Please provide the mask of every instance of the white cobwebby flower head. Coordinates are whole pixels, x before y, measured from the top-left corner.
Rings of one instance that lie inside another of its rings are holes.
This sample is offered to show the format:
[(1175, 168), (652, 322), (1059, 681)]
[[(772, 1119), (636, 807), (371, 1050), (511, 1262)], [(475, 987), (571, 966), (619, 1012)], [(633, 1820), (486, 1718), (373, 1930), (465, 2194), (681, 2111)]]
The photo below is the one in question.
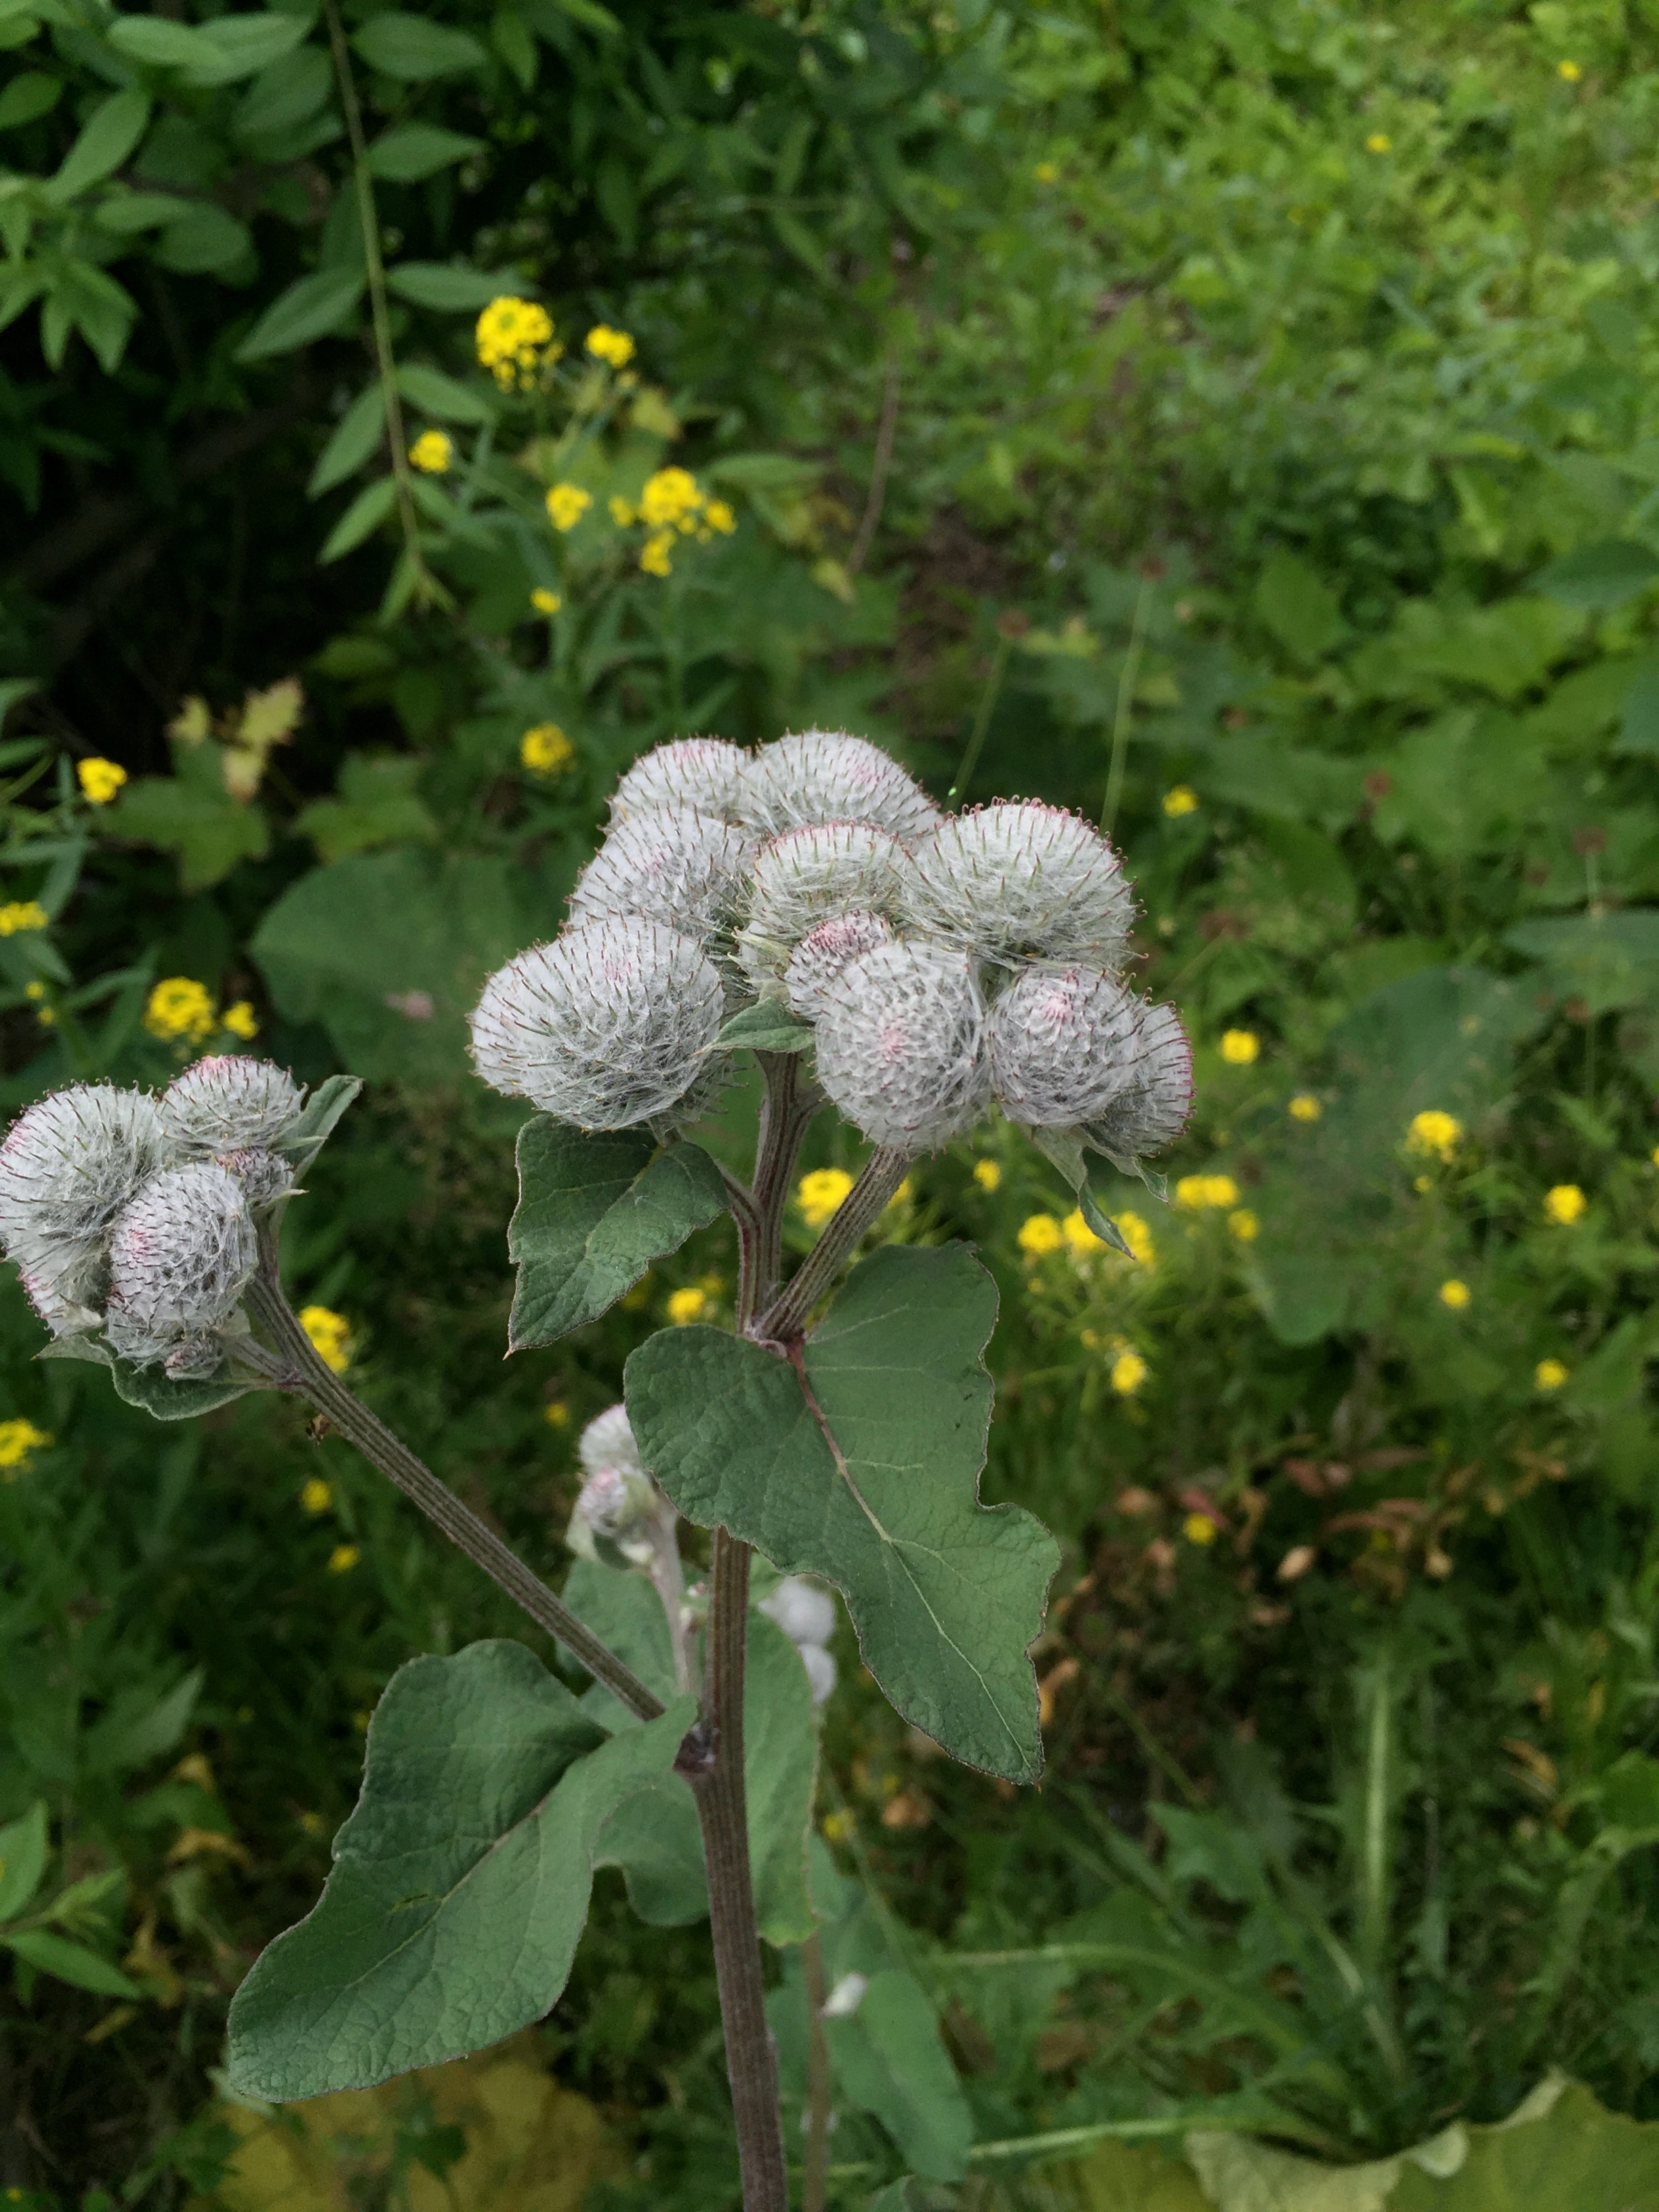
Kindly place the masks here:
[(471, 1018), (472, 1053), (482, 1079), (507, 1096), (522, 1096), (558, 1118), (586, 1129), (622, 1128), (665, 1117), (697, 1086), (724, 1018), (720, 978), (696, 941), (650, 920), (628, 915), (575, 927), (554, 943), (524, 952), (492, 976)]
[(223, 1054), (203, 1058), (177, 1078), (158, 1102), (162, 1125), (175, 1156), (204, 1157), (252, 1147), (268, 1147), (280, 1141), (298, 1119), (305, 1095), (289, 1073), (272, 1063), (246, 1055)]
[(1097, 969), (1074, 965), (1062, 969), (1036, 969), (1024, 973), (996, 1000), (988, 1023), (988, 1044), (994, 1093), (1012, 1120), (1033, 1127), (1075, 1127), (1099, 1115), (1133, 1079), (1139, 1057), (1143, 1004), (1121, 981)]
[(757, 988), (782, 973), (796, 945), (820, 921), (849, 911), (891, 912), (898, 902), (906, 858), (903, 849), (888, 833), (865, 823), (841, 822), (802, 826), (783, 833), (762, 848), (752, 866), (748, 916), (738, 939), (739, 957), (745, 973)]
[(1087, 1121), (1083, 1132), (1085, 1140), (1126, 1170), (1166, 1148), (1181, 1134), (1191, 1111), (1193, 1091), (1193, 1050), (1177, 1013), (1169, 1006), (1154, 1006), (1145, 1010), (1131, 1079), (1103, 1112)]
[(1090, 823), (1066, 811), (1033, 801), (981, 807), (948, 820), (915, 849), (908, 913), (923, 930), (963, 945), (981, 958), (1004, 963), (1031, 959), (1080, 960), (1109, 969), (1121, 965), (1133, 915), (1133, 899), (1117, 855)]
[(690, 807), (703, 814), (726, 820), (735, 819), (739, 792), (750, 755), (738, 746), (718, 738), (696, 738), (665, 743), (638, 758), (623, 776), (610, 802), (612, 823), (624, 821), (642, 811), (666, 807)]
[(263, 1147), (252, 1146), (218, 1154), (219, 1164), (235, 1176), (241, 1185), (250, 1206), (257, 1211), (266, 1206), (294, 1188), (295, 1176), (291, 1164), (280, 1154)]
[(879, 947), (847, 966), (825, 990), (816, 1038), (818, 1079), (841, 1112), (878, 1145), (913, 1154), (937, 1147), (971, 1126), (982, 1112), (988, 1096), (988, 1072), (984, 1048), (984, 1013), (971, 963), (964, 953), (945, 945), (900, 941)]
[(642, 1475), (645, 1472), (624, 1404), (620, 1402), (606, 1409), (584, 1427), (578, 1445), (579, 1461), (586, 1474), (595, 1474), (610, 1468)]
[(51, 1322), (50, 1305), (76, 1296), (63, 1285), (82, 1281), (86, 1270), (65, 1253), (60, 1264), (52, 1256), (55, 1246), (85, 1246), (84, 1260), (92, 1266), (111, 1221), (167, 1157), (165, 1135), (155, 1103), (148, 1094), (104, 1085), (70, 1088), (41, 1099), (15, 1122), (0, 1149), (0, 1243), (43, 1287), (36, 1309)]
[(569, 902), (569, 919), (574, 926), (617, 915), (639, 915), (672, 929), (705, 939), (730, 926), (750, 849), (747, 836), (721, 821), (686, 806), (666, 806), (635, 813), (614, 826), (577, 881)]
[(804, 1019), (815, 1022), (822, 1012), (824, 991), (848, 965), (865, 954), (893, 941), (893, 931), (881, 915), (865, 912), (851, 912), (820, 922), (803, 938), (790, 957), (784, 975), (786, 995), (791, 1009)]
[(139, 1365), (161, 1359), (183, 1340), (200, 1337), (225, 1323), (234, 1311), (258, 1261), (258, 1239), (242, 1187), (234, 1176), (215, 1162), (193, 1162), (150, 1176), (116, 1220), (110, 1237), (110, 1294), (106, 1330), (112, 1349)]
[(787, 736), (761, 750), (746, 769), (739, 805), (740, 818), (774, 836), (798, 825), (854, 820), (880, 828), (905, 843), (926, 835), (939, 820), (939, 811), (915, 781), (886, 754), (869, 741), (841, 733), (814, 730)]
[(785, 1577), (759, 1607), (795, 1644), (824, 1644), (836, 1629), (835, 1602), (827, 1592), (797, 1577)]

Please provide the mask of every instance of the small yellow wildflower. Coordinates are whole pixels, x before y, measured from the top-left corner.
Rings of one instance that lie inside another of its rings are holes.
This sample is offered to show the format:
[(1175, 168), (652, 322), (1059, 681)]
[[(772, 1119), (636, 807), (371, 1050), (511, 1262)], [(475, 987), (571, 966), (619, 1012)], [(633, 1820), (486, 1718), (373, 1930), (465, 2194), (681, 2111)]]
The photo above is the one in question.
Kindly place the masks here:
[(560, 611), (562, 602), (561, 595), (545, 587), (538, 586), (532, 589), (530, 598), (532, 610), (538, 614), (550, 617)]
[(705, 506), (705, 496), (692, 473), (681, 467), (671, 466), (656, 471), (646, 483), (638, 504), (641, 520), (653, 530), (678, 524), (683, 518), (694, 515)]
[(111, 803), (128, 780), (128, 771), (112, 761), (100, 757), (86, 759), (77, 763), (76, 775), (82, 794), (91, 804), (100, 806)]
[(1260, 1040), (1255, 1033), (1244, 1030), (1231, 1029), (1224, 1033), (1220, 1042), (1221, 1056), (1229, 1065), (1247, 1066), (1256, 1060), (1260, 1052)]
[(313, 1476), (306, 1481), (300, 1494), (300, 1503), (303, 1510), (311, 1516), (319, 1516), (331, 1510), (333, 1500), (333, 1494), (330, 1484), (321, 1478)]
[(575, 526), (592, 503), (591, 493), (568, 482), (562, 482), (550, 488), (545, 495), (545, 507), (554, 527), (561, 532), (567, 532)]
[(1033, 173), (1035, 179), (1041, 184), (1048, 185), (1057, 181), (1060, 173), (1058, 163), (1045, 160), (1035, 165)]
[(1580, 64), (1571, 59), (1564, 59), (1557, 64), (1557, 76), (1569, 84), (1577, 83), (1582, 78), (1583, 71)]
[(635, 506), (622, 495), (613, 494), (608, 500), (608, 508), (613, 520), (619, 528), (630, 527), (638, 519), (638, 511)]
[(1254, 1242), (1259, 1233), (1259, 1221), (1255, 1212), (1247, 1208), (1240, 1208), (1230, 1213), (1227, 1218), (1227, 1228), (1234, 1238), (1242, 1243)]
[(1374, 155), (1386, 154), (1392, 149), (1392, 139), (1387, 133), (1375, 132), (1368, 136), (1364, 143), (1366, 150)]
[(1188, 1541), (1201, 1547), (1212, 1544), (1219, 1532), (1216, 1521), (1206, 1514), (1195, 1511), (1187, 1515), (1182, 1525), (1182, 1533)]
[(217, 1024), (212, 997), (202, 983), (186, 977), (172, 977), (159, 982), (152, 988), (147, 1001), (143, 1024), (152, 1035), (167, 1041), (202, 1042)]
[(737, 519), (734, 511), (726, 501), (717, 498), (709, 498), (703, 509), (703, 520), (711, 529), (722, 534), (732, 534), (737, 527)]
[(688, 1287), (672, 1291), (666, 1302), (666, 1313), (670, 1322), (677, 1327), (696, 1322), (702, 1318), (709, 1304), (708, 1293), (699, 1287)]
[(314, 1838), (322, 1837), (325, 1831), (325, 1823), (323, 1814), (314, 1810), (301, 1810), (295, 1816), (297, 1823), (307, 1835)]
[(1440, 1300), (1445, 1306), (1455, 1311), (1461, 1311), (1468, 1307), (1471, 1300), (1471, 1292), (1467, 1284), (1455, 1278), (1447, 1279), (1441, 1285), (1437, 1294)]
[(636, 349), (633, 337), (628, 333), (601, 324), (590, 330), (584, 343), (587, 352), (617, 369), (624, 368), (634, 356)]
[(1091, 1227), (1079, 1207), (1067, 1215), (1060, 1223), (1061, 1233), (1073, 1256), (1079, 1259), (1107, 1249), (1103, 1242)]
[(1320, 1119), (1322, 1114), (1322, 1103), (1315, 1096), (1304, 1093), (1297, 1095), (1290, 1100), (1287, 1109), (1292, 1118), (1305, 1123), (1311, 1123)]
[(566, 770), (575, 759), (575, 748), (561, 726), (550, 721), (533, 726), (524, 733), (519, 750), (522, 765), (536, 775), (548, 777)]
[(1148, 1364), (1142, 1356), (1132, 1351), (1126, 1351), (1118, 1355), (1112, 1366), (1109, 1377), (1111, 1388), (1118, 1395), (1131, 1396), (1141, 1389), (1149, 1374)]
[(56, 1011), (52, 1007), (42, 1006), (37, 1009), (36, 1017), (37, 1023), (42, 1027), (50, 1028), (56, 1024), (58, 1018)]
[(9, 937), (17, 933), (38, 931), (48, 927), (49, 918), (43, 906), (36, 899), (22, 902), (10, 902), (0, 906), (0, 937)]
[(0, 1482), (11, 1483), (25, 1470), (34, 1451), (51, 1447), (54, 1438), (25, 1418), (0, 1421)]
[(1427, 1109), (1414, 1115), (1408, 1127), (1407, 1139), (1407, 1149), (1416, 1153), (1437, 1155), (1443, 1162), (1449, 1162), (1463, 1133), (1461, 1122), (1451, 1114), (1437, 1109)]
[(1235, 1180), (1225, 1175), (1193, 1175), (1178, 1179), (1176, 1189), (1176, 1204), (1183, 1209), (1194, 1211), (1225, 1209), (1236, 1206), (1240, 1196)]
[(1579, 1220), (1587, 1210), (1589, 1201), (1581, 1188), (1573, 1183), (1553, 1186), (1545, 1195), (1543, 1208), (1547, 1220), (1555, 1225), (1571, 1225)]
[(654, 532), (648, 538), (640, 555), (639, 567), (644, 573), (665, 578), (672, 573), (671, 550), (672, 544), (672, 532), (665, 529)]
[(239, 1000), (225, 1010), (221, 1018), (221, 1025), (245, 1042), (252, 1042), (258, 1034), (260, 1026), (254, 1009), (250, 1001)]
[(1061, 1249), (1066, 1240), (1061, 1223), (1053, 1214), (1039, 1212), (1028, 1218), (1022, 1224), (1018, 1233), (1018, 1243), (1021, 1250), (1030, 1258), (1038, 1258), (1052, 1255)]
[(1564, 1362), (1556, 1358), (1547, 1358), (1539, 1362), (1534, 1370), (1534, 1383), (1540, 1391), (1552, 1392), (1562, 1387), (1568, 1378), (1570, 1370)]
[(331, 1553), (327, 1564), (327, 1570), (331, 1574), (338, 1575), (350, 1571), (359, 1562), (362, 1554), (358, 1546), (343, 1542), (336, 1546)]
[(344, 1372), (349, 1363), (349, 1324), (343, 1315), (319, 1304), (311, 1304), (302, 1308), (298, 1316), (300, 1324), (325, 1366), (337, 1373)]
[(30, 981), (25, 987), (25, 996), (31, 1001), (40, 1001), (46, 997), (47, 987), (43, 981), (37, 979)]
[(972, 1170), (973, 1179), (979, 1188), (988, 1194), (994, 1193), (1000, 1187), (1002, 1178), (1002, 1169), (997, 1162), (988, 1159), (981, 1159), (975, 1162)]
[(475, 330), (476, 351), (481, 365), (489, 369), (502, 389), (510, 389), (537, 366), (538, 359), (558, 356), (552, 346), (554, 326), (545, 310), (537, 304), (510, 295), (500, 295), (480, 313)]
[(447, 434), (435, 429), (427, 429), (417, 437), (409, 450), (409, 460), (415, 468), (428, 473), (442, 473), (450, 467), (453, 452), (453, 442)]
[(556, 1430), (562, 1431), (568, 1425), (571, 1418), (569, 1406), (563, 1400), (555, 1400), (549, 1402), (544, 1410), (544, 1418), (550, 1425)]
[(1142, 1217), (1132, 1211), (1127, 1211), (1115, 1217), (1115, 1224), (1136, 1262), (1150, 1266), (1156, 1259), (1156, 1248), (1148, 1224)]
[(842, 1170), (823, 1169), (804, 1175), (796, 1190), (796, 1200), (805, 1222), (812, 1229), (823, 1228), (852, 1189), (854, 1177)]
[(846, 1842), (856, 1831), (856, 1824), (851, 1814), (845, 1810), (837, 1810), (827, 1815), (821, 1823), (822, 1832), (825, 1839), (832, 1843)]
[(1161, 804), (1164, 814), (1171, 818), (1179, 818), (1196, 811), (1199, 802), (1196, 795), (1190, 787), (1178, 783), (1166, 793)]

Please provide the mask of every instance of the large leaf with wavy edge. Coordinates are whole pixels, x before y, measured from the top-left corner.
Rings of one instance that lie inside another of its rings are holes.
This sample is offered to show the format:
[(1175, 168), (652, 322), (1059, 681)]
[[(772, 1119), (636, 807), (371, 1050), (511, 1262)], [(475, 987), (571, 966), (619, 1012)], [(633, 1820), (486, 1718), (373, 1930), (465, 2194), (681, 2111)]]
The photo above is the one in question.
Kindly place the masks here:
[(562, 1992), (588, 1909), (595, 1842), (619, 1802), (667, 1772), (696, 1707), (684, 1697), (654, 1722), (608, 1738), (526, 1646), (501, 1639), (474, 1644), (453, 1658), (417, 1657), (394, 1675), (370, 1723), (362, 1796), (334, 1842), (334, 1865), (318, 1906), (264, 1951), (235, 1996), (229, 2022), (227, 2078), (234, 2090), (282, 2102), (363, 2086), (489, 2045), (544, 2014)]
[(726, 1204), (720, 1170), (697, 1146), (680, 1141), (663, 1149), (646, 1130), (587, 1133), (539, 1114), (523, 1125), (516, 1146), (520, 1194), (508, 1232), (509, 1254), (520, 1270), (508, 1333), (513, 1351), (543, 1346), (601, 1315), (640, 1278), (654, 1261), (678, 1249), (692, 1231), (710, 1222)]
[(857, 1267), (793, 1365), (761, 1346), (698, 1325), (660, 1333), (631, 1355), (624, 1372), (628, 1411), (643, 1456), (681, 1512), (702, 1526), (720, 1525), (757, 1547), (783, 1571), (818, 1574), (843, 1592), (868, 1668), (898, 1711), (962, 1760), (999, 1776), (1032, 1781), (1042, 1765), (1036, 1687), (1028, 1649), (1039, 1632), (1059, 1548), (1040, 1522), (1019, 1507), (978, 1504), (993, 1389), (981, 1356), (995, 1320), (996, 1290), (965, 1246), (884, 1249)]

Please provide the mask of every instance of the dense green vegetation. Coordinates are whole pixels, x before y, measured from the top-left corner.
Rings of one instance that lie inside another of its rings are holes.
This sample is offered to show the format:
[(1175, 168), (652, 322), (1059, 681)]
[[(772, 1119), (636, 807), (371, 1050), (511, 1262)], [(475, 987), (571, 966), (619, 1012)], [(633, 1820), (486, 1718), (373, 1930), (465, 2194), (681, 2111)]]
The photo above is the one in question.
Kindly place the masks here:
[[(707, 1231), (603, 1324), (503, 1366), (514, 1115), (466, 1073), (461, 1019), (490, 966), (553, 927), (619, 767), (665, 735), (843, 725), (890, 744), (943, 796), (1046, 795), (1111, 826), (1141, 887), (1146, 984), (1184, 1008), (1200, 1049), (1196, 1116), (1157, 1198), (1103, 1182), (1139, 1261), (1093, 1243), (1054, 1170), (1013, 1138), (926, 1164), (878, 1234), (979, 1242), (1003, 1289), (988, 1495), (1030, 1504), (1068, 1547), (1042, 1647), (1050, 1770), (1024, 1796), (931, 1759), (842, 1653), (818, 1800), (830, 1965), (908, 1964), (942, 2019), (956, 2076), (841, 2118), (835, 2187), (852, 2203), (907, 2166), (948, 2174), (962, 2107), (980, 2147), (1075, 2128), (1232, 2126), (1335, 2159), (1372, 2158), (1510, 2111), (1555, 2066), (1638, 2120), (1659, 2119), (1654, 1674), (1659, 1585), (1648, 1283), (1659, 1253), (1659, 415), (1652, 398), (1659, 33), (1633, 4), (1182, 4), (606, 8), (582, 0), (344, 11), (337, 56), (327, 13), (117, 15), (90, 0), (0, 0), (1, 706), (0, 1085), (9, 1109), (74, 1075), (163, 1082), (191, 1053), (247, 1035), (309, 1082), (348, 1066), (370, 1088), (287, 1219), (289, 1279), (345, 1329), (339, 1356), (442, 1474), (556, 1579), (579, 1425), (617, 1396), (622, 1359), (647, 1330), (730, 1297), (729, 1228)], [(40, 1330), (12, 1285), (0, 1294), (0, 1826), (48, 1809), (44, 1887), (0, 1886), (0, 1929), (76, 1942), (80, 1963), (23, 1941), (0, 2006), (0, 2180), (49, 2203), (176, 2203), (224, 2188), (246, 2118), (213, 2101), (225, 2003), (254, 1952), (311, 1902), (357, 1783), (363, 1717), (401, 1659), (517, 1627), (345, 1449), (264, 1396), (162, 1431), (88, 1368), (35, 1363)], [(608, 2203), (726, 2206), (735, 2191), (705, 1933), (640, 1929), (611, 1877), (568, 1991), (532, 2054), (609, 2122)], [(416, 2086), (356, 2117), (359, 2201), (423, 2203), (467, 2135)], [(474, 334), (502, 296), (540, 306), (555, 329), (493, 374)], [(857, 1159), (826, 1122), (805, 1166), (833, 1176)], [(785, 2071), (800, 1967), (779, 1958)]]

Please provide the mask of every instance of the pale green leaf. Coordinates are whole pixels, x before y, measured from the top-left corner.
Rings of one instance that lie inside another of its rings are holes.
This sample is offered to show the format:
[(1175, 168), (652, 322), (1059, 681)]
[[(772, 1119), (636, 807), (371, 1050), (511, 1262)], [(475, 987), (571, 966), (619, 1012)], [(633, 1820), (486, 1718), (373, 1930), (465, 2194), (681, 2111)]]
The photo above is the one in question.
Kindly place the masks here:
[(326, 565), (356, 549), (394, 513), (398, 489), (395, 478), (389, 474), (370, 483), (356, 495), (331, 529), (318, 555), (319, 565)]
[(93, 110), (54, 176), (44, 186), (46, 196), (58, 203), (66, 201), (111, 173), (125, 161), (144, 134), (152, 109), (149, 94), (135, 87), (110, 94)]
[(1646, 544), (1632, 540), (1607, 539), (1577, 548), (1552, 563), (1538, 576), (1538, 588), (1550, 598), (1571, 608), (1603, 611), (1615, 608), (1650, 586), (1659, 575), (1659, 554)]
[(235, 350), (234, 359), (246, 363), (295, 350), (315, 339), (338, 331), (354, 311), (368, 282), (362, 268), (355, 266), (326, 269), (297, 280), (271, 302)]
[(662, 1332), (633, 1353), (624, 1372), (629, 1412), (643, 1456), (682, 1513), (702, 1526), (721, 1526), (758, 1547), (780, 1570), (820, 1575), (843, 1592), (867, 1667), (900, 1713), (965, 1762), (1016, 1780), (1035, 1780), (1042, 1762), (1030, 1645), (1041, 1631), (1048, 1585), (1059, 1563), (1058, 1547), (1033, 1516), (1012, 1504), (982, 1509), (976, 1501), (993, 1389), (980, 1357), (994, 1321), (997, 1293), (990, 1278), (964, 1247), (883, 1249), (856, 1269), (803, 1348), (801, 1376), (775, 1352), (704, 1326)]
[(155, 68), (186, 69), (200, 64), (211, 64), (216, 52), (199, 29), (158, 15), (118, 15), (104, 34), (111, 46), (127, 58)]
[(306, 13), (228, 11), (209, 19), (198, 27), (208, 52), (187, 66), (186, 81), (202, 86), (221, 85), (255, 75), (289, 56), (305, 40), (311, 24)]
[(284, 2101), (373, 2083), (494, 2044), (547, 2013), (562, 1990), (588, 1909), (594, 1845), (623, 1797), (668, 1772), (696, 1707), (684, 1697), (653, 1722), (608, 1738), (524, 1645), (492, 1640), (448, 1658), (417, 1657), (395, 1674), (369, 1726), (362, 1796), (334, 1844), (335, 1863), (319, 1905), (264, 1952), (238, 1992), (230, 2012), (227, 2074), (236, 2092)]
[(352, 44), (371, 67), (404, 81), (421, 81), (483, 67), (489, 59), (484, 47), (470, 34), (415, 15), (388, 11), (371, 17), (354, 35)]
[(357, 395), (346, 409), (319, 456), (307, 484), (307, 496), (315, 499), (348, 477), (379, 449), (385, 434), (386, 411), (385, 391), (378, 379)]
[(167, 1421), (196, 1419), (246, 1395), (252, 1389), (268, 1387), (240, 1374), (233, 1379), (227, 1370), (216, 1378), (174, 1382), (159, 1368), (136, 1369), (121, 1361), (112, 1361), (112, 1376), (117, 1395), (125, 1401), (150, 1413), (155, 1419)]
[(522, 281), (508, 272), (497, 275), (440, 263), (408, 262), (395, 265), (386, 271), (387, 288), (396, 295), (418, 306), (441, 312), (477, 312), (502, 294), (512, 294), (522, 289)]
[(879, 2118), (908, 2162), (922, 2178), (942, 2181), (962, 2179), (973, 2136), (972, 2116), (939, 2032), (932, 2006), (913, 1978), (902, 1970), (887, 1969), (871, 1977), (857, 2007), (848, 2014), (824, 2019), (823, 2030), (839, 2084), (851, 2102)]
[(46, 1868), (49, 1846), (46, 1807), (43, 1802), (37, 1802), (17, 1820), (0, 1829), (0, 1922), (14, 1919), (24, 1910), (38, 1889)]
[(742, 1010), (726, 1023), (715, 1042), (719, 1048), (731, 1050), (743, 1046), (757, 1051), (799, 1052), (812, 1043), (813, 1026), (797, 1018), (782, 1002), (764, 1000)]
[(353, 1075), (337, 1074), (326, 1079), (312, 1091), (300, 1115), (276, 1147), (289, 1159), (296, 1176), (302, 1176), (363, 1088), (362, 1081)]
[(394, 125), (373, 142), (368, 150), (368, 166), (374, 175), (388, 182), (412, 182), (421, 180), (483, 149), (483, 142), (434, 125), (409, 122)]
[(480, 423), (491, 420), (494, 410), (488, 398), (455, 379), (420, 363), (399, 367), (397, 381), (403, 395), (426, 413), (441, 421)]
[(52, 111), (64, 90), (63, 80), (41, 72), (25, 71), (14, 77), (0, 94), (0, 131), (21, 128)]
[(519, 1200), (508, 1231), (508, 1250), (520, 1272), (509, 1326), (509, 1346), (515, 1351), (544, 1345), (604, 1313), (656, 1260), (678, 1249), (693, 1231), (712, 1221), (726, 1204), (720, 1170), (698, 1146), (684, 1141), (662, 1148), (647, 1130), (585, 1133), (541, 1115), (526, 1122), (518, 1139)]
[(62, 1936), (41, 1929), (0, 1935), (0, 1943), (38, 1972), (100, 1995), (131, 1998), (142, 1996), (145, 1992), (112, 1964), (84, 1946)]

